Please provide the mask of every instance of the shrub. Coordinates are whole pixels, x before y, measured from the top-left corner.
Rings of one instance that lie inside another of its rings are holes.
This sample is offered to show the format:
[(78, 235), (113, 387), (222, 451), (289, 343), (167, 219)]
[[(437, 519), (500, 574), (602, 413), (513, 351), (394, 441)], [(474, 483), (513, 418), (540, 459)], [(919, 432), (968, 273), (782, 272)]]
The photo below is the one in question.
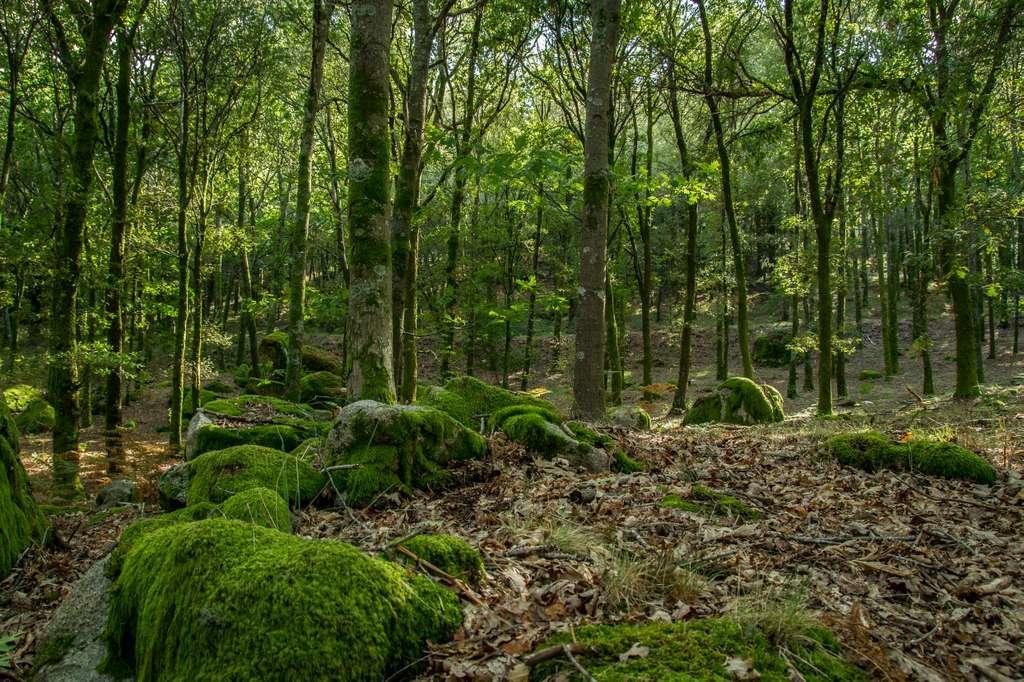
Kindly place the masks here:
[(368, 556), (345, 542), (309, 540), (231, 520), (211, 519), (149, 533), (130, 549), (113, 585), (105, 639), (108, 647), (107, 671), (133, 675), (140, 682), (164, 679), (332, 679), (340, 681), (378, 679), (414, 672), (426, 641), (448, 641), (462, 621), (457, 597), (425, 577), (407, 574), (400, 566)]

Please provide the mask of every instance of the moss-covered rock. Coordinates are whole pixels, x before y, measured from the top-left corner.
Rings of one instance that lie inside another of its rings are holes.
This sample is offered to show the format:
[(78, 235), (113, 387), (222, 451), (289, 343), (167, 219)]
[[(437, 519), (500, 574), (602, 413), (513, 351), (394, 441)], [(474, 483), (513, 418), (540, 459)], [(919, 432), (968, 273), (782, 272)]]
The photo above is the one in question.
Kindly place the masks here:
[(303, 439), (319, 435), (325, 435), (330, 428), (331, 412), (317, 409), (308, 405), (290, 402), (277, 397), (246, 394), (229, 398), (223, 398), (209, 402), (203, 410), (213, 417), (238, 418), (250, 423), (269, 423), (292, 426)]
[(207, 519), (221, 514), (220, 507), (214, 503), (204, 501), (170, 512), (142, 519), (128, 526), (123, 530), (117, 545), (111, 553), (107, 571), (109, 576), (113, 576), (118, 573), (126, 555), (135, 543), (149, 533), (165, 528)]
[(790, 342), (791, 336), (789, 330), (781, 329), (773, 329), (754, 338), (753, 349), (753, 359), (756, 364), (766, 367), (783, 367), (789, 364), (789, 352), (787, 347)]
[(907, 442), (897, 442), (878, 432), (871, 430), (834, 435), (824, 443), (825, 450), (842, 464), (873, 473), (882, 469), (915, 471), (919, 473), (951, 479), (961, 479), (989, 485), (998, 478), (995, 469), (983, 458), (956, 444), (931, 438), (912, 437)]
[[(182, 414), (185, 418), (189, 418), (195, 413), (192, 409), (192, 390), (190, 386), (183, 391)], [(210, 402), (218, 399), (223, 396), (219, 394), (202, 387), (199, 392), (199, 407), (204, 406)], [(167, 404), (170, 405), (170, 397)]]
[(501, 424), (501, 428), (508, 438), (525, 446), (528, 450), (545, 458), (564, 457), (572, 464), (591, 471), (607, 471), (610, 467), (612, 459), (604, 450), (577, 439), (567, 427), (547, 419), (541, 411), (523, 411), (509, 417)]
[[(329, 352), (322, 349), (307, 345), (303, 345), (301, 352), (302, 356), (302, 366), (306, 371), (315, 372), (325, 371), (341, 376), (345, 373), (340, 359)], [(259, 343), (259, 352), (261, 357), (270, 362), (275, 369), (285, 369), (287, 365), (288, 337), (284, 331), (275, 331), (263, 337)]]
[(345, 373), (343, 364), (339, 358), (330, 352), (314, 346), (304, 345), (302, 349), (302, 363), (303, 369), (309, 372), (328, 372), (343, 378)]
[(554, 405), (547, 401), (528, 394), (515, 392), (491, 385), (469, 376), (462, 376), (450, 380), (442, 387), (422, 386), (417, 395), (417, 404), (433, 407), (447, 413), (462, 424), (476, 430), (481, 430), (487, 425), (488, 417), (500, 409), (515, 405), (529, 405), (546, 409), (557, 414)]
[[(728, 665), (738, 660), (758, 674), (741, 679), (759, 679), (765, 682), (787, 682), (792, 679), (791, 664), (799, 673), (799, 678), (809, 682), (864, 681), (870, 679), (864, 672), (844, 659), (837, 641), (825, 628), (811, 627), (797, 641), (785, 644), (789, 653), (785, 655), (759, 630), (753, 630), (725, 617), (717, 617), (684, 622), (605, 625), (587, 625), (575, 630), (575, 641), (584, 646), (584, 652), (577, 655), (578, 662), (596, 679), (604, 681), (655, 680), (668, 682), (701, 681), (729, 682), (738, 678)], [(534, 669), (530, 677), (536, 681), (558, 675), (573, 680), (580, 679), (575, 668), (565, 660), (557, 658)], [(569, 634), (556, 636), (542, 647), (572, 642)], [(623, 655), (637, 646), (646, 648), (645, 655)]]
[(368, 503), (379, 494), (390, 489), (432, 488), (446, 483), (449, 475), (444, 466), (453, 461), (481, 458), (486, 451), (487, 444), (483, 437), (459, 423), (443, 412), (432, 408), (410, 405), (387, 405), (365, 399), (351, 404), (341, 410), (327, 438), (324, 450), (324, 461), (327, 466), (347, 466), (330, 473), (339, 491), (345, 493), (349, 503), (359, 506)]
[(613, 424), (621, 427), (644, 431), (651, 429), (652, 421), (650, 414), (641, 407), (633, 405), (620, 405), (609, 410), (608, 415), (608, 420)]
[(251, 426), (243, 428), (227, 428), (208, 423), (196, 432), (194, 451), (189, 450), (189, 458), (191, 459), (204, 453), (240, 445), (257, 445), (288, 452), (298, 446), (304, 439), (304, 435), (291, 426), (280, 424), (271, 424)]
[(868, 369), (861, 370), (858, 376), (860, 381), (875, 381), (883, 378), (883, 373), (873, 369)]
[(640, 472), (646, 470), (644, 464), (630, 457), (625, 451), (620, 448), (616, 448), (611, 451), (612, 461), (612, 470), (617, 472), (626, 474)]
[(784, 420), (781, 395), (771, 386), (762, 386), (744, 377), (731, 377), (720, 384), (713, 393), (698, 398), (686, 413), (683, 423), (690, 424), (698, 424), (716, 422), (745, 425), (773, 423)]
[(303, 441), (291, 451), (291, 454), (300, 460), (308, 463), (321, 462), (325, 443), (325, 438), (321, 437), (313, 437)]
[(259, 378), (252, 377), (244, 385), (245, 394), (283, 398), (286, 392), (285, 386), (283, 382), (271, 379)]
[(187, 496), (190, 474), (188, 463), (182, 462), (171, 467), (162, 473), (157, 482), (158, 500), (161, 507), (169, 512), (187, 505)]
[(610, 449), (616, 444), (612, 437), (597, 431), (580, 421), (573, 420), (565, 423), (565, 426), (577, 440), (597, 448)]
[(548, 408), (534, 405), (522, 404), (520, 405), (511, 405), (500, 409), (491, 414), (488, 420), (488, 428), (492, 431), (502, 428), (507, 420), (519, 416), (527, 414), (532, 414), (537, 415), (549, 422), (556, 424), (561, 424), (562, 420), (559, 414), (553, 410)]
[(329, 407), (343, 403), (346, 393), (342, 379), (334, 373), (326, 371), (318, 371), (303, 376), (300, 381), (300, 394), (302, 402), (319, 407)]
[(189, 478), (188, 501), (190, 505), (205, 501), (220, 503), (236, 493), (255, 487), (264, 487), (275, 491), (291, 505), (298, 506), (312, 501), (324, 487), (325, 481), (323, 476), (308, 464), (285, 452), (255, 445), (242, 445), (203, 454), (189, 462)]
[(27, 384), (18, 384), (7, 388), (3, 390), (3, 398), (6, 403), (7, 407), (11, 412), (16, 413), (23, 411), (32, 400), (45, 398), (42, 390)]
[(689, 495), (685, 498), (675, 494), (667, 494), (662, 500), (661, 505), (665, 507), (703, 514), (709, 516), (732, 516), (745, 520), (754, 520), (762, 517), (761, 512), (731, 496), (700, 485), (694, 485), (691, 489)]
[(334, 541), (308, 540), (232, 520), (212, 519), (149, 533), (130, 550), (111, 590), (110, 616), (105, 637), (109, 651), (108, 668), (135, 675), (138, 682), (157, 680), (187, 680), (328, 679), (346, 681), (381, 679), (413, 673), (427, 641), (447, 642), (462, 621), (457, 597), (425, 577), (411, 575), (398, 565), (368, 556), (350, 545)]
[(292, 519), (286, 502), (276, 491), (261, 487), (255, 487), (243, 491), (229, 497), (221, 506), (221, 511), (225, 517), (288, 533), (292, 532)]
[(17, 559), (30, 544), (43, 541), (48, 529), (48, 523), (33, 499), (27, 475), (20, 459), (19, 433), (4, 398), (0, 395), (0, 579), (6, 576)]
[[(415, 536), (402, 542), (401, 545), (420, 558), (440, 568), (451, 575), (473, 585), (479, 584), (486, 575), (482, 556), (463, 539), (450, 535), (436, 535), (424, 534)], [(412, 562), (411, 558), (401, 553), (396, 553), (394, 558), (403, 563)]]
[(55, 423), (55, 410), (43, 397), (36, 397), (31, 399), (15, 418), (17, 426), (20, 432), (33, 434), (51, 431)]

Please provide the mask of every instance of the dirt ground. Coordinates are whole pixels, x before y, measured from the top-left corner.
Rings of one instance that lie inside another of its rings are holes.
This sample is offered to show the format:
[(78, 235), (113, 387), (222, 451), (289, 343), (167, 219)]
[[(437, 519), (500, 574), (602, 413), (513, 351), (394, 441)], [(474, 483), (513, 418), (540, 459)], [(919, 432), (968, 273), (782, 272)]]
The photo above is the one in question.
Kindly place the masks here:
[[(437, 679), (500, 679), (520, 669), (522, 658), (552, 634), (592, 621), (677, 620), (797, 604), (818, 614), (838, 635), (847, 654), (878, 679), (1021, 679), (1024, 675), (1024, 524), (1024, 485), (1021, 481), (1024, 421), (1024, 356), (1010, 354), (1010, 330), (999, 330), (997, 359), (987, 361), (984, 397), (968, 403), (950, 401), (953, 378), (951, 322), (938, 306), (933, 315), (935, 379), (940, 396), (920, 402), (907, 388), (920, 389), (919, 359), (901, 356), (902, 374), (889, 381), (859, 382), (861, 368), (881, 369), (878, 320), (865, 319), (862, 347), (849, 363), (851, 401), (841, 402), (836, 419), (823, 420), (813, 417), (814, 393), (786, 401), (787, 421), (779, 426), (748, 428), (692, 428), (664, 415), (672, 398), (669, 390), (645, 405), (656, 418), (653, 432), (613, 432), (623, 446), (648, 469), (636, 475), (580, 475), (562, 462), (531, 459), (522, 449), (495, 436), (486, 466), (468, 473), (469, 484), (440, 494), (403, 499), (377, 510), (305, 509), (296, 530), (307, 537), (344, 539), (371, 551), (413, 531), (449, 531), (467, 539), (485, 554), (490, 579), (465, 601), (466, 623), (454, 642), (430, 650), (427, 677)], [(122, 527), (141, 515), (155, 513), (155, 480), (175, 460), (165, 446), (166, 391), (153, 386), (125, 414), (137, 424), (128, 437), (129, 476), (138, 481), (148, 502), (97, 516), (88, 502), (51, 511), (67, 549), (30, 549), (12, 574), (0, 584), (0, 633), (18, 633), (13, 656), (15, 675), (29, 672), (39, 632), (77, 577), (114, 545)], [(829, 432), (869, 426), (895, 434), (911, 432), (943, 435), (984, 455), (1002, 474), (993, 487), (892, 472), (870, 475), (834, 464), (820, 453), (820, 442)], [(686, 494), (695, 482), (733, 496), (762, 512), (760, 520), (694, 514), (660, 506), (664, 494)], [(23, 459), (40, 502), (51, 504), (47, 437), (24, 438)], [(99, 427), (83, 431), (82, 473), (89, 499), (107, 482)], [(714, 384), (713, 329), (701, 329), (695, 341), (693, 396)], [(671, 383), (676, 371), (678, 333), (656, 330), (656, 383)], [(566, 406), (570, 391), (548, 346), (539, 359), (549, 397)], [(758, 376), (785, 393), (787, 369), (758, 368)], [(632, 376), (639, 376), (639, 333), (630, 335)], [(584, 488), (594, 492), (592, 501), (575, 504), (568, 493)], [(641, 402), (640, 387), (633, 385), (624, 393), (625, 402)], [(902, 324), (901, 347), (910, 346), (909, 324)], [(770, 321), (756, 319), (754, 333)]]

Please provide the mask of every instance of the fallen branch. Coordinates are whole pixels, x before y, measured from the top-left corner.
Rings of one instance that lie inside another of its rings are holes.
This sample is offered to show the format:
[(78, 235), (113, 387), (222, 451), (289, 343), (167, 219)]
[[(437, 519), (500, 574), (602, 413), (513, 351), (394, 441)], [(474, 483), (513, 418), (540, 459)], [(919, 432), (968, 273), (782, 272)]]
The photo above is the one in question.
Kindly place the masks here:
[(925, 402), (921, 396), (916, 392), (908, 385), (905, 385), (906, 390), (913, 396), (922, 407), (926, 406)]
[(587, 648), (582, 645), (577, 643), (571, 644), (555, 645), (541, 650), (532, 654), (523, 661), (529, 667), (533, 667), (547, 661), (569, 653), (572, 654), (581, 654), (586, 652)]
[(538, 546), (526, 546), (516, 547), (505, 552), (501, 556), (507, 558), (520, 558), (534, 555), (538, 555), (543, 558), (555, 560), (570, 560), (588, 563), (591, 562), (591, 557), (581, 554), (560, 551), (555, 547), (551, 545), (540, 545)]

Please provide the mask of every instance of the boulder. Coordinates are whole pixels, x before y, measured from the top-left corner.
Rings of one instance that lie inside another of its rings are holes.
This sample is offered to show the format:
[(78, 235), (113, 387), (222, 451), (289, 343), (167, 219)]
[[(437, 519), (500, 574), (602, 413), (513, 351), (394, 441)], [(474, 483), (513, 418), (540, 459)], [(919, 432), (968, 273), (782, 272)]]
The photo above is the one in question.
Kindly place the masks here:
[(221, 511), (226, 518), (247, 522), (260, 526), (290, 533), (292, 529), (292, 519), (286, 501), (276, 492), (264, 487), (254, 487), (235, 494), (228, 498), (221, 506)]
[[(313, 372), (326, 371), (341, 376), (345, 373), (340, 358), (327, 351), (313, 346), (303, 345), (301, 350), (303, 370)], [(259, 352), (261, 357), (270, 362), (275, 369), (283, 370), (287, 367), (288, 337), (284, 331), (275, 331), (263, 337), (259, 344)]]
[(209, 679), (331, 679), (343, 682), (414, 675), (427, 641), (441, 643), (450, 639), (463, 620), (456, 594), (389, 561), (371, 557), (349, 544), (326, 540), (310, 540), (227, 519), (210, 519), (150, 532), (133, 544), (114, 579), (106, 635), (109, 668), (137, 676), (138, 681)]
[[(420, 534), (403, 541), (400, 545), (416, 555), (418, 559), (426, 561), (440, 568), (450, 575), (473, 585), (479, 584), (486, 574), (482, 557), (479, 552), (462, 539), (451, 535)], [(403, 553), (396, 553), (395, 558), (402, 563), (412, 563), (414, 559)]]
[(206, 415), (205, 410), (201, 408), (192, 417), (186, 430), (184, 439), (185, 443), (185, 457), (187, 461), (197, 456), (198, 437), (201, 430), (215, 424), (210, 417)]
[(139, 498), (136, 481), (129, 479), (118, 479), (110, 482), (98, 491), (95, 502), (97, 507), (102, 509), (119, 505), (137, 502)]
[(388, 405), (368, 400), (351, 403), (340, 411), (324, 445), (323, 458), (327, 467), (340, 467), (330, 474), (336, 487), (345, 494), (348, 504), (365, 505), (382, 493), (392, 489), (432, 488), (447, 483), (450, 476), (445, 467), (449, 462), (483, 457), (487, 447), (485, 439), (440, 410), (416, 405)]
[(35, 397), (28, 402), (24, 409), (16, 415), (16, 424), (21, 433), (35, 434), (51, 431), (55, 423), (55, 410), (43, 397)]
[(633, 405), (622, 405), (611, 408), (608, 412), (608, 420), (613, 424), (620, 427), (644, 431), (650, 430), (652, 425), (652, 420), (650, 414), (641, 407)]
[(783, 421), (784, 417), (781, 394), (772, 387), (759, 385), (744, 377), (732, 377), (722, 382), (712, 393), (699, 397), (685, 414), (684, 424), (698, 424), (714, 422), (745, 425), (764, 424)]
[(327, 371), (318, 371), (303, 376), (300, 381), (300, 396), (301, 402), (318, 407), (330, 407), (343, 403), (346, 393), (342, 379), (337, 375)]
[(557, 415), (557, 411), (552, 403), (528, 394), (510, 391), (499, 387), (490, 385), (472, 377), (462, 376), (448, 381), (443, 387), (431, 386), (422, 386), (417, 395), (417, 404), (436, 408), (446, 413), (467, 427), (480, 431), (484, 430), (488, 422), (488, 418), (500, 409), (516, 405), (525, 405), (545, 409)]
[(202, 454), (189, 462), (189, 483), (186, 502), (190, 505), (205, 501), (216, 503), (223, 502), (232, 495), (251, 488), (262, 487), (276, 491), (280, 496), (295, 507), (311, 502), (323, 489), (325, 482), (324, 476), (306, 463), (287, 453), (269, 448), (255, 445), (242, 445)]
[(258, 445), (289, 452), (304, 440), (304, 434), (300, 434), (294, 427), (281, 424), (266, 424), (236, 428), (231, 428), (210, 424), (197, 431), (195, 446), (188, 454), (190, 459), (205, 453), (239, 445)]
[(44, 540), (49, 525), (32, 496), (28, 477), (20, 459), (19, 433), (4, 398), (0, 396), (0, 579), (6, 576), (23, 551), (31, 544)]
[(872, 473), (883, 469), (901, 471), (908, 471), (951, 479), (967, 480), (982, 484), (992, 484), (997, 479), (997, 472), (984, 458), (954, 443), (926, 437), (912, 437), (904, 441), (895, 441), (877, 431), (867, 430), (834, 435), (824, 442), (824, 449), (840, 463)]
[(187, 496), (190, 474), (189, 464), (183, 462), (170, 467), (159, 477), (157, 486), (159, 503), (162, 508), (169, 511), (183, 507), (187, 504)]
[(523, 405), (514, 405), (496, 411), (491, 418), (492, 427), (502, 430), (508, 438), (523, 445), (532, 452), (548, 459), (558, 456), (564, 457), (573, 465), (582, 467), (590, 471), (607, 471), (611, 463), (611, 457), (603, 450), (586, 440), (580, 440), (570, 428), (562, 425), (556, 415), (546, 408)]

